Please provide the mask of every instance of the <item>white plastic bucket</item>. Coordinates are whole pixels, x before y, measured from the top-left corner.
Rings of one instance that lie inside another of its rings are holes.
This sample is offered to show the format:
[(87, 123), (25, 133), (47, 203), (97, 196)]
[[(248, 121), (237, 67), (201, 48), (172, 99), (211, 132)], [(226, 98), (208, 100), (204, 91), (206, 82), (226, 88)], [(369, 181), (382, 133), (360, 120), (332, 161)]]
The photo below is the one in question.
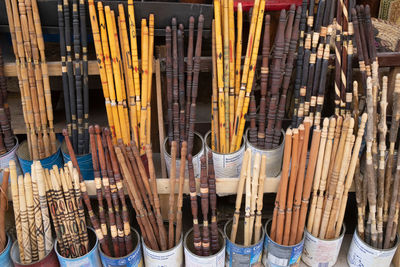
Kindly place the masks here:
[[(201, 167), (200, 159), (204, 152), (204, 144), (202, 136), (199, 133), (195, 132), (194, 134), (193, 147), (194, 156), (192, 157), (194, 173), (195, 178), (199, 178), (200, 177), (200, 173)], [(171, 160), (170, 147), (168, 143), (168, 137), (166, 137), (164, 141), (164, 156), (168, 174), (170, 173), (171, 164)], [(176, 178), (179, 178), (180, 162), (180, 158), (176, 158)], [(185, 173), (185, 177), (188, 177), (188, 167), (186, 164)]]
[[(251, 149), (252, 155), (259, 153), (262, 155), (266, 155), (267, 159), (266, 164), (266, 173), (267, 177), (277, 177), (281, 172), (284, 147), (285, 137), (285, 133), (283, 130), (281, 131), (282, 135), (281, 142), (276, 148), (270, 149), (262, 149), (258, 148), (249, 142), (248, 138), (248, 134), (249, 130), (248, 129), (246, 130), (245, 139), (246, 149), (249, 148)], [(254, 161), (254, 157), (252, 157), (252, 166)]]
[(396, 244), (392, 248), (388, 249), (379, 249), (372, 247), (363, 241), (359, 236), (357, 230), (356, 230), (353, 237), (349, 250), (347, 257), (347, 261), (350, 267), (366, 266), (383, 267), (390, 266), (392, 260), (399, 244), (399, 235), (396, 236)]
[(341, 234), (338, 238), (326, 240), (321, 239), (314, 236), (305, 229), (305, 237), (303, 253), (302, 258), (303, 262), (310, 266), (314, 267), (323, 266), (330, 267), (334, 265), (337, 261), (341, 246), (346, 230), (345, 226), (343, 224)]
[[(236, 151), (232, 153), (224, 154), (212, 151), (214, 167), (215, 171), (215, 178), (237, 178), (240, 176), (240, 172), (243, 158), (245, 150), (245, 145), (242, 137), (242, 146)], [(204, 140), (205, 145), (205, 149), (206, 155), (211, 150), (210, 143), (211, 131), (206, 133)]]
[(182, 234), (179, 243), (171, 249), (163, 251), (158, 251), (148, 248), (142, 238), (143, 254), (144, 258), (145, 266), (170, 267), (184, 267), (183, 256), (183, 244), (182, 240), (184, 236)]
[[(14, 160), (15, 164), (16, 164), (17, 174), (18, 176), (23, 174), (17, 157), (16, 152), (18, 150), (19, 144), (17, 137), (15, 137), (15, 144), (13, 148), (11, 150), (0, 156), (0, 169), (4, 169), (9, 167), (9, 164), (10, 160)], [(3, 177), (4, 172), (0, 172), (0, 183), (2, 183)]]
[(218, 252), (213, 255), (207, 256), (199, 256), (194, 253), (193, 232), (193, 227), (186, 234), (184, 240), (184, 244), (185, 264), (186, 266), (197, 267), (223, 267), (225, 263), (225, 239), (221, 230), (218, 228), (218, 239), (220, 248)]

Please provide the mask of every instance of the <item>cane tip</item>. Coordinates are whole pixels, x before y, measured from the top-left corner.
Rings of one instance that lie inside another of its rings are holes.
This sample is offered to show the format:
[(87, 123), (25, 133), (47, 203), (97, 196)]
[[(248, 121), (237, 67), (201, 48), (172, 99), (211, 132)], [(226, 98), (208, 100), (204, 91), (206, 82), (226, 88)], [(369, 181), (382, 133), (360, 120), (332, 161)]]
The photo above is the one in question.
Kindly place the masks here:
[(95, 132), (94, 133), (94, 128), (91, 124), (88, 129), (89, 133), (90, 134), (94, 134)]
[(166, 31), (167, 33), (171, 33), (171, 29), (170, 26), (166, 26)]
[(199, 19), (199, 22), (204, 22), (204, 18), (203, 14), (200, 14), (199, 17), (198, 21)]
[(189, 23), (193, 25), (195, 20), (194, 17), (195, 16), (190, 16), (189, 21)]
[(101, 129), (99, 125), (95, 124), (97, 125), (94, 126), (96, 134), (100, 134), (101, 133)]
[(68, 136), (68, 132), (67, 129), (64, 128), (62, 131), (63, 136)]
[(174, 26), (176, 26), (177, 22), (176, 17), (173, 17), (171, 20), (171, 24)]
[(361, 119), (361, 123), (364, 124), (365, 124), (368, 118), (368, 117), (367, 113), (363, 113)]
[(105, 127), (104, 129), (103, 127), (103, 133), (105, 136), (109, 136), (110, 130), (109, 132), (109, 128)]
[(323, 127), (326, 128), (329, 126), (329, 119), (328, 118), (324, 118), (323, 123)]
[(295, 4), (291, 4), (290, 7), (290, 12), (294, 12), (296, 8), (296, 5)]

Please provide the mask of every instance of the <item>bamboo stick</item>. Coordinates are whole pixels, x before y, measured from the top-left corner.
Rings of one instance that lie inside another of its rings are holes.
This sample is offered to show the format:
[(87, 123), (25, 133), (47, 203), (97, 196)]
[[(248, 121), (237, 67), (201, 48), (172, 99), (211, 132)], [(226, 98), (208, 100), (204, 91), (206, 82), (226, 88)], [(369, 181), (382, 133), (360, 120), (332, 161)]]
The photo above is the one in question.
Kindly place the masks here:
[(174, 142), (171, 142), (171, 159), (170, 180), (170, 185), (169, 206), (169, 210), (168, 217), (169, 221), (168, 234), (168, 247), (169, 249), (173, 247), (175, 243), (174, 238), (174, 207), (175, 189), (176, 177), (175, 179), (176, 173), (176, 161), (177, 149), (177, 145), (176, 141), (172, 141)]

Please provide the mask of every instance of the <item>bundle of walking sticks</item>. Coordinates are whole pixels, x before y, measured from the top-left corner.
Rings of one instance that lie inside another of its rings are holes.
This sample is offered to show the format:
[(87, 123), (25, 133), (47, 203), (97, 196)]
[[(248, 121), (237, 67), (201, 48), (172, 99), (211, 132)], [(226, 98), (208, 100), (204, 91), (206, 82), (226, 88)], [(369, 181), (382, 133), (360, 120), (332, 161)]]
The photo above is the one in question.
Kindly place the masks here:
[[(121, 139), (124, 144), (129, 144), (130, 140), (134, 140), (141, 153), (144, 153), (146, 144), (150, 144), (151, 130), (151, 107), (153, 60), (154, 36), (154, 15), (150, 13), (148, 24), (144, 17), (141, 21), (141, 64), (139, 69), (137, 39), (133, 0), (128, 0), (128, 16), (126, 20), (123, 3), (118, 5), (118, 15), (108, 6), (103, 7), (102, 1), (97, 2), (98, 10), (98, 15), (93, 0), (89, 0), (89, 11), (96, 53), (105, 100), (108, 121), (112, 134), (114, 145)], [(127, 20), (129, 25), (127, 28)]]
[[(28, 264), (43, 259), (53, 248), (53, 241), (50, 224), (50, 217), (48, 207), (51, 203), (47, 201), (47, 188), (50, 181), (51, 184), (49, 173), (44, 171), (39, 161), (34, 161), (31, 174), (27, 173), (23, 176), (17, 176), (16, 164), (12, 159), (9, 164), (10, 170), (10, 176), (13, 206), (15, 218), (15, 223), (21, 264)], [(54, 177), (56, 182), (61, 182), (60, 177)], [(62, 192), (61, 192), (60, 198), (62, 198)], [(68, 231), (69, 227), (65, 229)]]
[(15, 145), (15, 137), (12, 130), (11, 125), (11, 119), (9, 106), (7, 100), (7, 87), (6, 78), (4, 72), (4, 64), (2, 51), (0, 47), (0, 155), (4, 154), (12, 149)]
[[(355, 181), (356, 185), (356, 197), (358, 212), (358, 234), (365, 242), (377, 248), (391, 248), (394, 244), (397, 233), (400, 199), (399, 188), (400, 174), (399, 170), (400, 166), (400, 160), (397, 156), (397, 170), (395, 167), (395, 159), (394, 152), (398, 133), (400, 109), (400, 74), (396, 76), (395, 88), (393, 94), (393, 108), (392, 119), (389, 134), (389, 148), (386, 147), (387, 127), (386, 117), (388, 78), (383, 76), (382, 88), (381, 92), (373, 91), (376, 89), (371, 78), (367, 77), (366, 99), (368, 118), (366, 130), (366, 140), (365, 169), (363, 179), (357, 171)], [(375, 109), (379, 102), (380, 114)], [(376, 98), (380, 94), (380, 101)]]
[[(176, 18), (172, 18), (171, 25), (166, 27), (166, 67), (167, 89), (168, 117), (168, 131), (169, 145), (174, 139), (179, 145), (178, 150), (178, 156), (183, 141), (187, 141), (187, 149), (188, 154), (192, 154), (194, 135), (194, 129), (196, 117), (196, 102), (197, 98), (201, 58), (202, 36), (204, 20), (203, 14), (198, 17), (197, 36), (194, 58), (193, 55), (194, 26), (195, 22), (194, 16), (189, 18), (189, 31), (187, 55), (186, 70), (185, 69), (184, 26), (180, 23), (178, 27)], [(186, 85), (185, 82), (185, 71), (186, 73)]]
[(248, 246), (257, 242), (260, 240), (262, 231), (262, 222), (261, 224), (263, 203), (264, 183), (266, 176), (266, 156), (259, 153), (254, 154), (254, 160), (252, 163), (252, 154), (250, 149), (247, 149), (244, 156), (237, 191), (237, 195), (230, 239), (231, 242), (236, 243), (237, 236), (237, 232), (239, 224), (240, 209), (243, 195), (243, 191), (245, 187), (245, 208), (244, 231), (244, 240), (243, 245)]
[(6, 212), (8, 208), (8, 195), (7, 195), (9, 180), (10, 171), (9, 168), (7, 168), (3, 170), (3, 181), (1, 186), (0, 199), (0, 251), (4, 250), (6, 246), (8, 241), (12, 242), (11, 241), (7, 239), (5, 227), (5, 224)]
[[(96, 193), (98, 202), (100, 223), (103, 235), (107, 240), (110, 232), (113, 251), (107, 256), (118, 257), (125, 256), (133, 250), (131, 230), (128, 211), (120, 171), (112, 143), (110, 133), (108, 129), (103, 129), (103, 136), (100, 127), (98, 125), (89, 127), (90, 139), (90, 145), (91, 149), (94, 174), (94, 179), (96, 186)], [(106, 209), (103, 204), (103, 191), (106, 199), (107, 207)], [(106, 211), (108, 214), (108, 221), (106, 217)]]
[[(230, 153), (239, 149), (242, 142), (245, 122), (245, 116), (248, 110), (250, 98), (250, 94), (252, 90), (259, 46), (262, 26), (264, 16), (265, 0), (255, 0), (252, 14), (245, 59), (242, 74), (241, 70), (242, 40), (242, 11), (241, 4), (238, 5), (237, 22), (235, 27), (233, 0), (214, 0), (213, 40), (213, 76), (212, 117), (212, 127), (211, 146), (214, 151), (221, 153)], [(236, 48), (235, 47), (235, 28), (237, 29)]]
[(31, 159), (36, 160), (48, 157), (57, 151), (56, 140), (53, 122), (53, 113), (49, 77), (44, 48), (45, 49), (38, 9), (37, 0), (24, 1), (10, 0), (6, 0), (5, 2), (14, 54), (15, 54), (20, 92), (25, 124), (26, 124), (29, 153)]
[[(282, 121), (284, 117), (288, 89), (292, 75), (296, 49), (299, 36), (299, 29), (300, 17), (302, 9), (299, 6), (295, 16), (295, 5), (292, 5), (286, 17), (286, 10), (281, 10), (279, 22), (273, 48), (272, 59), (269, 63), (270, 47), (270, 19), (269, 15), (266, 16), (262, 54), (261, 79), (261, 92), (259, 108), (259, 113), (256, 115), (256, 101), (253, 93), (250, 97), (250, 106), (249, 110), (250, 126), (248, 133), (248, 138), (249, 142), (258, 147), (268, 149), (274, 148), (280, 144), (281, 138)], [(266, 90), (269, 83), (271, 88)], [(256, 122), (258, 120), (258, 129)]]
[[(203, 222), (201, 231), (198, 219), (198, 208), (196, 186), (192, 158), (191, 154), (188, 157), (189, 182), (191, 206), (193, 220), (193, 240), (195, 252), (197, 255), (204, 256), (212, 255), (218, 252), (220, 248), (218, 231), (216, 210), (217, 204), (215, 172), (213, 163), (212, 152), (209, 150), (207, 163), (204, 154), (201, 158), (200, 194), (201, 196), (201, 207), (203, 218)], [(211, 225), (209, 228), (208, 216), (209, 212), (209, 208), (211, 208)], [(183, 180), (182, 182), (182, 188), (183, 186)], [(211, 236), (210, 233), (210, 228), (211, 230)], [(181, 187), (181, 180), (180, 185)]]
[[(62, 66), (62, 77), (65, 111), (68, 133), (73, 142), (74, 150), (80, 155), (89, 153), (89, 136), (88, 129), (89, 107), (88, 67), (87, 52), (86, 8), (85, 7), (85, 0), (72, 0), (72, 34), (71, 31), (71, 20), (70, 13), (71, 9), (69, 1), (58, 0), (58, 21), (60, 41), (60, 51)], [(71, 43), (71, 36), (73, 41), (73, 47)]]
[[(302, 5), (302, 11), (300, 21), (300, 33), (298, 53), (296, 64), (296, 74), (293, 91), (294, 97), (294, 110), (292, 120), (292, 127), (295, 128), (301, 124), (304, 118), (308, 116), (312, 125), (320, 125), (321, 119), (321, 112), (323, 107), (327, 73), (328, 69), (331, 37), (334, 33), (335, 25), (339, 27), (340, 25), (334, 24), (334, 19), (335, 5), (337, 8), (337, 17), (342, 14), (342, 2), (334, 0), (323, 0), (318, 2), (317, 7), (315, 1), (311, 1), (303, 0)], [(347, 62), (347, 58), (342, 58), (341, 53), (337, 54), (339, 62)], [(343, 46), (338, 47), (347, 50), (347, 43), (343, 42)], [(336, 31), (340, 45), (341, 33)], [(351, 37), (348, 50), (352, 51)], [(340, 66), (335, 71), (341, 71)], [(345, 24), (342, 28), (345, 29)], [(341, 77), (346, 78), (346, 76)]]

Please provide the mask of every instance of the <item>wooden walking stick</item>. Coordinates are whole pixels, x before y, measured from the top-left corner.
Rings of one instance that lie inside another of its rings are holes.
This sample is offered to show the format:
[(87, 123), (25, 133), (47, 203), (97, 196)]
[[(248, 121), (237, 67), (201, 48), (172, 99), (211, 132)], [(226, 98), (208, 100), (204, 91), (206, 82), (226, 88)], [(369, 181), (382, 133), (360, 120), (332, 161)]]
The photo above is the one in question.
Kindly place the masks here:
[(222, 0), (221, 6), (223, 7), (222, 12), (222, 17), (221, 19), (223, 27), (222, 28), (223, 53), (223, 82), (224, 90), (225, 112), (225, 139), (229, 141), (231, 138), (231, 134), (230, 134), (233, 130), (233, 123), (229, 121), (233, 116), (231, 115), (232, 111), (230, 110), (231, 106), (230, 104), (233, 99), (232, 91), (230, 89), (230, 75), (232, 75), (230, 72), (230, 63), (229, 65), (230, 57), (230, 49), (229, 26), (229, 3), (228, 5), (229, 0)]
[(168, 243), (168, 247), (169, 249), (173, 247), (175, 243), (174, 238), (174, 205), (175, 199), (174, 201), (175, 196), (176, 170), (176, 166), (177, 146), (177, 142), (174, 140), (171, 144), (171, 158), (170, 181), (170, 185), (169, 206), (169, 212), (168, 219), (169, 217)]
[(192, 159), (192, 155), (190, 153), (188, 156), (188, 164), (189, 180), (190, 198), (191, 204), (191, 208), (193, 219), (193, 240), (194, 248), (196, 252), (196, 254), (201, 256), (202, 254), (202, 243), (200, 230), (198, 220), (198, 210), (196, 188), (196, 182), (194, 176), (194, 172)]
[(151, 145), (149, 144), (147, 145), (146, 146), (146, 155), (148, 160), (149, 172), (150, 182), (153, 194), (154, 202), (154, 208), (156, 216), (160, 237), (160, 246), (161, 250), (166, 250), (167, 248), (167, 236), (162, 217), (160, 207), (159, 197), (157, 192), (157, 188), (156, 175), (153, 160)]
[(32, 171), (31, 179), (33, 198), (33, 210), (34, 214), (35, 232), (37, 239), (38, 258), (41, 259), (45, 256), (45, 249), (43, 225), (42, 216), (40, 208), (39, 197), (37, 181), (36, 166), (36, 162), (34, 162), (31, 167)]
[(215, 175), (213, 159), (212, 155), (212, 151), (208, 151), (208, 163), (207, 161), (208, 168), (208, 173), (209, 195), (210, 202), (211, 216), (211, 249), (212, 253), (214, 253), (218, 252), (220, 246), (219, 245), (219, 238), (217, 222), (217, 215), (216, 211), (217, 207), (217, 199), (216, 190)]
[(240, 76), (241, 72), (241, 64), (242, 46), (242, 42), (243, 20), (243, 16), (242, 5), (240, 1), (237, 6), (237, 21), (236, 25), (237, 29), (236, 48), (235, 69), (235, 111), (236, 111), (238, 99), (240, 88), (240, 84), (241, 80)]
[[(278, 192), (276, 198), (278, 199), (279, 207), (277, 218), (275, 240), (278, 244), (282, 244), (284, 228), (284, 224), (286, 204), (286, 199), (287, 187), (289, 179), (289, 172), (290, 164), (292, 149), (292, 140), (296, 142), (297, 146), (298, 136), (298, 129), (291, 130), (290, 128), (286, 130), (285, 138), (285, 142), (283, 162), (281, 179)], [(272, 230), (270, 235), (273, 235)]]
[(29, 223), (27, 211), (27, 205), (25, 195), (24, 179), (22, 175), (21, 174), (18, 178), (18, 191), (20, 210), (19, 212), (20, 214), (22, 230), (22, 246), (24, 258), (23, 263), (31, 263), (32, 261), (32, 255)]
[(186, 161), (187, 149), (187, 143), (188, 142), (184, 141), (182, 142), (181, 155), (180, 167), (179, 176), (179, 189), (177, 203), (176, 227), (175, 240), (175, 245), (178, 245), (179, 242), (181, 237), (182, 227), (182, 217), (183, 195), (183, 188), (185, 176)]
[(213, 19), (212, 28), (212, 141), (212, 150), (215, 151), (220, 151), (219, 119), (218, 114), (218, 96), (217, 73), (217, 60), (215, 38), (216, 40), (215, 31), (215, 22)]
[(263, 201), (264, 187), (264, 183), (266, 176), (266, 162), (267, 158), (266, 155), (262, 155), (261, 160), (261, 164), (259, 180), (258, 184), (257, 203), (257, 209), (255, 221), (254, 232), (254, 239), (253, 243), (256, 243), (261, 237), (261, 229), (262, 225), (261, 221), (262, 217)]
[(258, 193), (258, 182), (260, 174), (260, 169), (261, 157), (260, 153), (255, 153), (255, 158), (253, 164), (252, 176), (251, 187), (251, 193), (250, 214), (250, 227), (249, 225), (250, 230), (249, 231), (250, 243), (251, 245), (252, 241), (255, 217), (256, 204)]
[(26, 205), (27, 215), (29, 226), (29, 234), (31, 246), (31, 253), (32, 261), (36, 261), (39, 260), (38, 251), (38, 246), (37, 239), (38, 237), (36, 233), (35, 218), (32, 187), (32, 183), (30, 174), (29, 173), (25, 175), (24, 180), (25, 193)]
[(327, 180), (326, 184), (329, 186), (329, 183), (330, 179), (333, 169), (335, 161), (336, 154), (338, 149), (342, 129), (342, 125), (344, 120), (342, 116), (338, 116), (336, 122), (336, 126), (334, 138), (333, 145), (330, 157), (331, 157), (329, 165)]
[(251, 159), (249, 159), (247, 166), (244, 166), (246, 170), (247, 175), (246, 173), (245, 196), (245, 211), (244, 230), (244, 246), (249, 246), (251, 242), (250, 231), (250, 221), (251, 201)]
[(281, 190), (287, 190), (287, 200), (285, 214), (284, 232), (283, 237), (283, 245), (289, 245), (291, 227), (292, 217), (293, 199), (295, 192), (295, 188), (298, 171), (299, 157), (300, 153), (299, 152), (299, 146), (301, 151), (301, 145), (298, 144), (303, 142), (302, 141), (304, 137), (304, 125), (300, 125), (297, 132), (295, 129), (293, 133), (292, 157), (291, 171), (288, 188), (281, 188)]
[(247, 149), (244, 155), (242, 165), (240, 176), (237, 189), (237, 193), (235, 206), (235, 210), (233, 218), (232, 228), (230, 238), (231, 242), (235, 243), (239, 221), (241, 203), (242, 203), (243, 192), (245, 183), (247, 177), (247, 173), (246, 168), (248, 165), (248, 163), (251, 158), (251, 150)]
[(1, 226), (0, 233), (0, 249), (4, 249), (6, 246), (6, 241), (7, 239), (5, 229), (5, 214), (8, 208), (8, 199), (7, 194), (9, 179), (10, 171), (7, 167), (4, 171), (3, 177), (3, 181), (1, 186), (2, 194), (0, 198), (1, 203), (0, 204), (0, 216), (1, 214), (0, 221), (0, 228)]
[(202, 255), (206, 256), (210, 255), (210, 245), (209, 226), (208, 222), (209, 202), (209, 196), (207, 168), (205, 156), (203, 155), (200, 160), (201, 160), (201, 165), (200, 186), (201, 206), (203, 218), (202, 237)]

